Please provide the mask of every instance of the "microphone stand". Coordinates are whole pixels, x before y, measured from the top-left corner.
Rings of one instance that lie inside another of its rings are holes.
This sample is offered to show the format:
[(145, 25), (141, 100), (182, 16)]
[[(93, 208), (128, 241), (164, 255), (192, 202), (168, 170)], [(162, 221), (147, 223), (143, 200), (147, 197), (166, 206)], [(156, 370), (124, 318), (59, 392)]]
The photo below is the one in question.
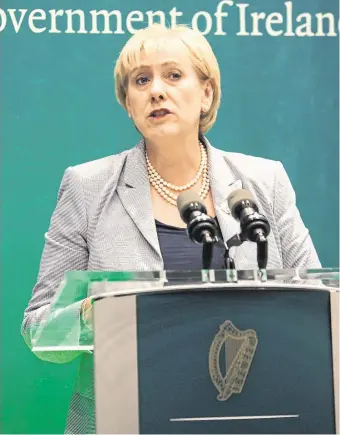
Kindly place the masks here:
[(211, 266), (213, 254), (213, 250), (214, 244), (212, 243), (207, 243), (207, 242), (203, 244), (202, 257), (202, 263), (203, 269), (211, 269)]
[(211, 269), (212, 260), (213, 254), (214, 243), (216, 242), (216, 238), (213, 238), (210, 232), (211, 231), (206, 230), (202, 232), (202, 241), (203, 245), (202, 254), (202, 265), (203, 269)]
[[(212, 261), (214, 245), (215, 243), (225, 249), (224, 254), (224, 265), (225, 269), (235, 269), (235, 264), (233, 259), (229, 255), (229, 250), (226, 244), (224, 243), (221, 235), (217, 235), (213, 238), (209, 231), (203, 231), (202, 236), (203, 249), (202, 252), (202, 261), (203, 269), (211, 269), (211, 265)], [(215, 231), (218, 232), (218, 230)]]
[(224, 265), (225, 269), (230, 270), (234, 270), (236, 269), (234, 260), (229, 256), (229, 250), (226, 246), (224, 256)]
[(207, 231), (203, 238), (203, 246), (202, 257), (203, 269), (210, 269), (212, 261), (214, 245), (216, 243), (225, 249), (224, 254), (224, 268), (230, 270), (230, 269), (234, 270), (236, 269), (234, 260), (229, 256), (229, 250), (227, 246), (222, 239), (217, 236), (213, 239)]
[[(265, 234), (263, 230), (259, 229), (254, 240), (257, 245), (257, 263), (259, 269), (265, 269), (267, 265), (268, 257), (268, 242)], [(240, 234), (237, 234), (227, 241), (226, 246), (226, 250), (225, 258), (229, 265), (231, 260), (232, 264), (234, 260), (226, 258), (228, 255), (228, 248), (240, 246), (243, 242), (248, 240), (245, 235), (241, 232)], [(228, 267), (226, 262), (226, 269), (231, 269), (236, 267)]]
[(257, 258), (258, 268), (261, 269), (266, 269), (268, 258), (268, 242), (266, 237), (262, 230), (259, 230), (259, 231), (256, 238), (257, 248)]
[[(203, 244), (202, 259), (203, 269), (210, 269), (212, 261), (214, 245), (215, 243), (219, 244), (221, 243), (220, 241), (215, 239), (215, 240), (211, 239), (211, 241), (205, 241)], [(224, 249), (225, 247), (224, 256), (224, 268), (230, 270), (234, 270), (236, 269), (234, 260), (229, 256), (229, 250), (223, 243)]]

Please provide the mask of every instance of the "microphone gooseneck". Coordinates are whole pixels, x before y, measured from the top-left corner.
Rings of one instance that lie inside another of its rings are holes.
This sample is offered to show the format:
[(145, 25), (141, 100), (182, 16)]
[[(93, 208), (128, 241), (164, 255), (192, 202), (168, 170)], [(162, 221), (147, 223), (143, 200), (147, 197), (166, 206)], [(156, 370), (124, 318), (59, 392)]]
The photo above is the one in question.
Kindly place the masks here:
[(255, 242), (257, 245), (257, 257), (258, 267), (261, 269), (265, 269), (268, 261), (268, 245), (267, 238), (270, 232), (270, 225), (266, 217), (260, 213), (257, 205), (250, 191), (246, 189), (238, 189), (231, 193), (228, 198), (228, 203), (232, 216), (240, 223), (241, 231), (240, 238), (244, 240)]

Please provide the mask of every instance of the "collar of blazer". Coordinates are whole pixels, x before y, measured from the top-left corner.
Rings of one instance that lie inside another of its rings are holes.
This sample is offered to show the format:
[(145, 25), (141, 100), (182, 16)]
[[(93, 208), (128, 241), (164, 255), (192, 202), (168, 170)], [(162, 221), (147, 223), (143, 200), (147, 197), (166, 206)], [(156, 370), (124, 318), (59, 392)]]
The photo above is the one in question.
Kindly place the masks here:
[[(161, 258), (161, 254), (155, 225), (153, 217), (151, 198), (144, 151), (144, 140), (142, 140), (127, 155), (125, 165), (121, 179), (117, 187), (118, 194), (127, 212), (145, 238)], [(233, 219), (229, 209), (227, 199), (230, 193), (236, 189), (242, 188), (242, 181), (235, 176), (228, 161), (225, 153), (213, 147), (205, 137), (201, 135), (201, 139), (207, 147), (208, 153), (210, 181), (212, 194), (216, 213), (224, 240), (226, 241), (240, 231), (239, 223)], [(244, 251), (241, 246), (239, 251)]]

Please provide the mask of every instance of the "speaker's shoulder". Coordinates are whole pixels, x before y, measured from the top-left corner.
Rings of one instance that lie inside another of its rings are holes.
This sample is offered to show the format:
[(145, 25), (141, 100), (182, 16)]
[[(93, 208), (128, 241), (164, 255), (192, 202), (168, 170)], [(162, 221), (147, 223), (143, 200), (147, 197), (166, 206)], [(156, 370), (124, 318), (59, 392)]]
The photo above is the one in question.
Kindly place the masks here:
[(108, 178), (115, 174), (115, 172), (119, 172), (130, 150), (117, 154), (110, 155), (102, 158), (90, 161), (79, 164), (72, 167), (73, 172), (76, 173), (79, 178), (87, 180), (96, 180), (104, 178)]
[(275, 176), (275, 174), (281, 166), (280, 162), (275, 160), (262, 157), (244, 154), (242, 153), (221, 151), (222, 156), (231, 168), (233, 170), (238, 172), (244, 176), (248, 178), (263, 179), (267, 179)]

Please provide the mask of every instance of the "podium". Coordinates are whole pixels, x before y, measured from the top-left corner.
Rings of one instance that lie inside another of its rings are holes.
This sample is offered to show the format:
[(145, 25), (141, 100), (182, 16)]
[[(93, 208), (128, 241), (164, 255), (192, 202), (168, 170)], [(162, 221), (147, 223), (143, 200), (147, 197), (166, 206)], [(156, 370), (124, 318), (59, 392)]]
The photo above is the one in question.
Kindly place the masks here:
[[(43, 322), (35, 328), (33, 352), (66, 352), (93, 353), (96, 433), (161, 433), (165, 434), (248, 433), (339, 433), (339, 269), (297, 270), (223, 270), (132, 272), (68, 272)], [(91, 295), (94, 321), (90, 326), (82, 321), (79, 316), (81, 302)]]

